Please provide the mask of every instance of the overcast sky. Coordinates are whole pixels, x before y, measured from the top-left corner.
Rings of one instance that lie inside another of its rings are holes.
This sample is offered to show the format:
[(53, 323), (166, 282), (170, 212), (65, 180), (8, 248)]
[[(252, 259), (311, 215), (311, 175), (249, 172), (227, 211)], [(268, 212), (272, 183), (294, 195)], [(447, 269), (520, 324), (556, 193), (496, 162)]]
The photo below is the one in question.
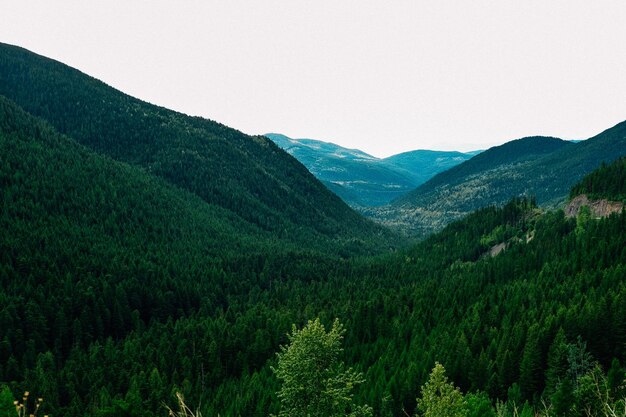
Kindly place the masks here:
[(433, 1), (409, 0), (282, 0), (162, 1), (8, 0), (0, 3), (0, 42), (18, 45), (73, 66), (137, 98), (193, 115), (205, 116), (254, 135), (276, 131), (292, 137), (326, 140), (381, 156), (414, 149), (463, 150), (481, 149), (524, 136), (541, 134), (571, 139), (586, 138), (626, 119), (626, 0), (513, 0)]

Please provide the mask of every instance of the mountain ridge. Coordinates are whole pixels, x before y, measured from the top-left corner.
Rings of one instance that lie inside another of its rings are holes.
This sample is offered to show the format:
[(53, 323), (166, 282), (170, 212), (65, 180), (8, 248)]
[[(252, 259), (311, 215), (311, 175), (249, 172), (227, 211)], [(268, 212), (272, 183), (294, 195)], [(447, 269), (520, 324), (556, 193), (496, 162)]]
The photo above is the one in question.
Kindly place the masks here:
[[(479, 209), (412, 246), (383, 252), (384, 230), (365, 222), (321, 185), (302, 164), (259, 136), (209, 134), (216, 125), (145, 106), (104, 106), (117, 113), (107, 120), (124, 124), (113, 131), (102, 122), (67, 109), (77, 103), (57, 103), (49, 97), (77, 98), (70, 92), (41, 90), (24, 83), (15, 94), (67, 132), (82, 136), (83, 143), (4, 96), (0, 96), (0, 406), (0, 414), (14, 415), (16, 406), (24, 412), (38, 398), (36, 411), (54, 416), (151, 417), (165, 414), (177, 395), (204, 416), (261, 416), (290, 414), (280, 393), (281, 380), (272, 370), (295, 339), (288, 334), (317, 318), (324, 326), (338, 323), (337, 344), (321, 343), (315, 334), (299, 347), (308, 360), (293, 362), (292, 372), (312, 375), (315, 383), (296, 387), (304, 406), (315, 415), (345, 415), (347, 407), (330, 414), (314, 403), (330, 372), (352, 373), (361, 383), (343, 389), (344, 376), (330, 379), (331, 390), (372, 408), (363, 415), (377, 416), (429, 414), (421, 405), (432, 365), (447, 370), (443, 388), (455, 391), (458, 414), (487, 417), (522, 409), (519, 415), (602, 413), (609, 407), (623, 406), (623, 380), (626, 355), (626, 211), (596, 220), (584, 215), (568, 219), (562, 210), (543, 210), (531, 198), (515, 198), (498, 208), (493, 205)], [(601, 156), (619, 153), (626, 130), (619, 126), (577, 150), (568, 145), (537, 158), (494, 165), (493, 172), (507, 179), (554, 178), (555, 173), (585, 170)], [(593, 191), (613, 200), (624, 196), (624, 166), (599, 168), (571, 190), (573, 194)], [(261, 216), (282, 214), (281, 205), (288, 205), (303, 217), (269, 225)], [(11, 73), (0, 46), (0, 88), (14, 88), (4, 77)], [(324, 357), (340, 354), (346, 365), (330, 366)], [(45, 66), (32, 80), (45, 87)], [(118, 95), (89, 97), (95, 106)], [(147, 156), (130, 152), (121, 145), (150, 150)], [(549, 197), (564, 184), (546, 182)], [(146, 113), (145, 117), (127, 116), (126, 110)], [(194, 173), (206, 174), (204, 184), (195, 180)], [(32, 392), (14, 403), (14, 393)], [(88, 136), (102, 127), (106, 137)], [(223, 187), (221, 194), (211, 194), (210, 186)], [(306, 201), (327, 205), (313, 210)], [(278, 174), (297, 177), (282, 181)], [(477, 169), (475, 181), (485, 180)]]
[(521, 163), (531, 159), (537, 155), (547, 154), (563, 146), (567, 146), (569, 142), (557, 138), (538, 136), (532, 136), (513, 140), (486, 150), (465, 163), (460, 164), (435, 176), (413, 192), (400, 199), (397, 203), (403, 201), (412, 199), (411, 195), (419, 190), (426, 190), (434, 188), (440, 184), (457, 182), (459, 178), (465, 177), (487, 169), (492, 169), (501, 165), (508, 164)]
[(472, 211), (484, 206), (505, 204), (511, 197), (533, 196), (540, 205), (555, 207), (563, 203), (571, 187), (586, 174), (599, 166), (602, 161), (609, 162), (626, 153), (626, 122), (622, 122), (586, 140), (576, 143), (549, 137), (533, 137), (518, 139), (490, 149), (465, 162), (437, 175), (413, 191), (386, 206), (365, 211), (367, 215), (385, 224), (423, 236), (441, 228), (452, 220), (458, 219)]
[(316, 177), (351, 206), (358, 209), (382, 205), (402, 196), (434, 175), (471, 157), (474, 153), (422, 150), (410, 151), (384, 158), (377, 158), (358, 149), (348, 149), (334, 143), (311, 139), (293, 139), (281, 134), (269, 133), (265, 135), (305, 165)]
[(148, 172), (197, 195), (208, 203), (223, 207), (256, 227), (272, 232), (278, 231), (295, 239), (307, 239), (302, 230), (338, 241), (349, 241), (356, 236), (363, 236), (363, 242), (388, 233), (352, 210), (311, 175), (302, 165), (269, 140), (261, 136), (252, 137), (214, 121), (189, 116), (147, 103), (116, 90), (102, 82), (66, 65), (15, 46), (0, 44), (0, 92), (28, 112), (45, 120), (57, 130), (99, 153), (120, 161), (141, 167)]

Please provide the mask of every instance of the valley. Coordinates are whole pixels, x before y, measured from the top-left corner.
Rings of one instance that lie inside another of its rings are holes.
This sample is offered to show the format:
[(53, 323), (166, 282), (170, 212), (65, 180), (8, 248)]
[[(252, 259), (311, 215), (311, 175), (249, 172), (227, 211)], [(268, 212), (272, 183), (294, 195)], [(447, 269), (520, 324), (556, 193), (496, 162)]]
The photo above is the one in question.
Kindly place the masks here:
[(403, 196), (435, 175), (467, 160), (480, 151), (466, 153), (424, 150), (410, 151), (384, 158), (377, 158), (358, 150), (347, 149), (331, 143), (308, 139), (292, 139), (280, 134), (265, 134), (279, 146), (297, 159), (318, 179), (353, 208), (360, 210), (383, 205)]
[[(13, 415), (22, 402), (51, 416), (138, 417), (165, 416), (181, 397), (195, 416), (412, 416), (437, 415), (470, 417), (567, 416), (607, 415), (608, 410), (621, 410), (626, 397), (626, 213), (623, 208), (626, 191), (626, 123), (621, 123), (579, 144), (550, 137), (526, 137), (474, 155), (417, 151), (383, 159), (317, 141), (295, 140), (279, 135), (251, 136), (211, 120), (190, 116), (136, 99), (66, 65), (16, 46), (0, 45), (0, 416)], [(392, 196), (384, 191), (391, 183), (407, 193)], [(375, 220), (367, 219), (329, 190), (333, 191)], [(595, 203), (614, 209), (594, 212)]]

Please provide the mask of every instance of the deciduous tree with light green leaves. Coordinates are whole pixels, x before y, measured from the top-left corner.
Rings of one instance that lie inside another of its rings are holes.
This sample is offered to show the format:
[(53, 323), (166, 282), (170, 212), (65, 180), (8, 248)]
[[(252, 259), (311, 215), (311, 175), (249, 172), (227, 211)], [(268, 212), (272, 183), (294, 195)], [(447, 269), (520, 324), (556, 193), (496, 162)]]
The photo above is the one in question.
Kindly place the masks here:
[(282, 347), (278, 355), (278, 366), (272, 369), (282, 384), (277, 394), (280, 401), (279, 417), (364, 417), (372, 415), (372, 408), (368, 406), (357, 406), (353, 404), (353, 388), (365, 381), (362, 374), (346, 367), (339, 359), (342, 350), (341, 343), (345, 330), (338, 320), (334, 321), (331, 329), (327, 332), (320, 320), (310, 321), (300, 330), (293, 326), (288, 345)]
[(463, 395), (458, 388), (455, 388), (452, 382), (448, 382), (448, 378), (445, 374), (445, 368), (437, 361), (430, 374), (429, 379), (421, 388), (421, 398), (417, 398), (418, 407), (422, 412), (424, 417), (468, 417), (468, 409)]

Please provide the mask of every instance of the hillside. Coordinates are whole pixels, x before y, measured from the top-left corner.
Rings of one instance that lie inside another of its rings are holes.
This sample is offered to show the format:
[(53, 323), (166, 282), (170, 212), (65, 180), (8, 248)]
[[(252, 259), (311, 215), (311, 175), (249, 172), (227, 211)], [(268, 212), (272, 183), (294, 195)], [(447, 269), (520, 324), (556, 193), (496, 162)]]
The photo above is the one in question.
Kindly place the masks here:
[[(331, 259), (316, 255), (254, 256), (247, 252), (231, 264), (204, 255), (207, 236), (215, 231), (194, 219), (196, 211), (219, 217), (203, 201), (135, 168), (98, 156), (28, 118), (22, 125), (9, 127), (2, 117), (2, 153), (13, 169), (2, 171), (1, 180), (16, 208), (4, 212), (1, 268), (0, 381), (38, 393), (46, 399), (46, 412), (69, 417), (88, 415), (149, 417), (165, 414), (162, 402), (172, 404), (171, 391), (180, 390), (190, 404), (199, 404), (204, 415), (261, 416), (278, 413), (277, 382), (270, 368), (290, 326), (319, 316), (327, 324), (338, 316), (348, 329), (344, 341), (346, 362), (364, 372), (366, 381), (356, 392), (355, 401), (372, 405), (376, 417), (415, 412), (415, 399), (436, 360), (444, 365), (450, 378), (466, 393), (481, 391), (487, 398), (487, 411), (497, 398), (511, 407), (540, 407), (539, 397), (547, 402), (574, 365), (562, 353), (573, 351), (588, 360), (576, 370), (586, 376), (597, 362), (604, 372), (619, 373), (626, 357), (625, 213), (598, 220), (565, 219), (562, 212), (543, 212), (527, 200), (515, 200), (501, 208), (483, 208), (406, 251), (377, 258)], [(116, 228), (118, 218), (108, 218), (129, 207), (141, 211)], [(96, 190), (124, 195), (119, 199), (100, 198)], [(505, 248), (496, 256), (485, 255), (497, 244)], [(172, 225), (170, 212), (181, 212)], [(82, 204), (94, 205), (86, 214)]]
[(572, 188), (569, 196), (570, 200), (564, 209), (566, 216), (574, 217), (584, 212), (583, 207), (588, 208), (588, 214), (595, 218), (604, 217), (614, 213), (620, 213), (626, 204), (626, 157), (622, 157), (608, 165), (604, 163), (600, 167), (584, 177), (581, 181)]
[(584, 177), (580, 182), (573, 187), (570, 194), (570, 198), (585, 194), (594, 199), (606, 199), (610, 198), (614, 200), (626, 203), (626, 157), (621, 157), (610, 164), (602, 164), (600, 167)]
[[(544, 155), (549, 154), (561, 148), (569, 145), (569, 142), (555, 138), (545, 137), (529, 137), (508, 142), (502, 145), (493, 147), (471, 159), (471, 160), (443, 172), (430, 180), (419, 189), (424, 190), (431, 190), (442, 184), (456, 184), (464, 182), (469, 177), (474, 176), (499, 167), (513, 165), (531, 161)], [(408, 195), (398, 201), (398, 203), (415, 199), (419, 192), (417, 191)]]
[(358, 209), (386, 204), (404, 195), (436, 174), (471, 158), (474, 153), (467, 153), (419, 150), (403, 153), (382, 159), (374, 157), (359, 150), (347, 149), (332, 143), (309, 139), (292, 139), (284, 135), (271, 133), (265, 135), (297, 159), (322, 182), (351, 206)]
[(384, 159), (385, 162), (406, 172), (413, 180), (417, 187), (439, 173), (447, 170), (461, 163), (470, 159), (482, 151), (477, 151), (467, 152), (422, 150), (415, 150), (394, 155)]
[[(302, 351), (305, 360), (292, 363), (291, 371), (316, 368), (316, 357), (337, 355), (345, 365), (321, 370), (363, 372), (345, 396), (341, 377), (324, 386), (314, 372), (312, 386), (295, 387), (305, 407), (317, 388), (372, 407), (366, 417), (420, 416), (416, 401), (436, 362), (442, 365), (466, 417), (525, 416), (567, 416), (602, 415), (606, 404), (623, 406), (626, 390), (626, 211), (596, 219), (589, 216), (566, 217), (563, 211), (539, 208), (532, 199), (514, 198), (499, 206), (484, 207), (444, 227), (417, 244), (394, 251), (382, 250), (394, 237), (362, 219), (322, 185), (300, 163), (263, 138), (250, 137), (207, 120), (192, 118), (132, 99), (62, 65), (9, 46), (0, 55), (0, 87), (40, 112), (37, 117), (0, 94), (0, 387), (0, 415), (15, 415), (14, 398), (44, 398), (37, 415), (73, 417), (154, 417), (166, 415), (178, 392), (206, 417), (268, 416), (281, 414), (280, 382), (276, 375), (277, 355), (293, 340), (288, 333), (317, 318), (328, 328), (337, 317), (347, 330), (339, 335), (341, 346)], [(516, 156), (501, 147), (461, 171), (478, 177), (483, 172), (513, 167), (540, 170), (535, 161), (549, 160), (551, 170), (585, 171), (594, 161), (589, 155), (616, 155), (624, 144), (624, 123), (586, 142), (565, 145), (554, 139), (528, 139), (511, 144)], [(613, 201), (623, 193), (623, 162), (601, 166), (578, 183), (570, 194), (595, 193)], [(262, 222), (264, 214), (277, 215), (279, 224)], [(38, 95), (30, 83), (45, 89)], [(541, 186), (554, 184), (535, 177)], [(101, 138), (92, 124), (104, 129)], [(350, 415), (354, 408), (334, 414)]]
[(0, 95), (6, 96), (28, 112), (43, 119), (59, 131), (100, 154), (138, 167), (200, 197), (207, 203), (221, 207), (254, 227), (282, 236), (288, 240), (304, 242), (314, 240), (319, 236), (354, 246), (380, 245), (374, 241), (385, 233), (378, 227), (359, 216), (311, 175), (303, 166), (264, 137), (251, 137), (213, 121), (189, 116), (146, 103), (126, 95), (68, 66), (17, 47), (0, 44)]
[(457, 166), (436, 176), (415, 190), (387, 206), (367, 211), (367, 214), (385, 224), (392, 225), (417, 235), (424, 235), (440, 229), (454, 219), (458, 219), (479, 208), (494, 204), (499, 205), (516, 196), (533, 196), (540, 205), (554, 207), (563, 202), (572, 186), (585, 175), (605, 161), (609, 162), (626, 153), (626, 123), (622, 123), (590, 139), (577, 143), (573, 143), (552, 138), (538, 137), (520, 139), (492, 148)]
[(317, 178), (347, 203), (356, 208), (384, 204), (411, 190), (416, 186), (409, 176), (381, 163), (381, 160), (358, 150), (347, 149), (331, 143), (308, 139), (293, 139), (277, 134), (265, 134), (279, 146), (297, 159)]
[[(2, 185), (0, 227), (0, 382), (27, 381), (27, 386), (45, 398), (53, 412), (62, 409), (61, 415), (83, 415), (93, 389), (104, 388), (98, 383), (71, 385), (75, 377), (87, 381), (93, 373), (113, 372), (107, 378), (112, 394), (117, 396), (121, 385), (128, 386), (134, 371), (117, 369), (113, 360), (87, 366), (75, 362), (95, 344), (117, 345), (131, 334), (157, 328), (162, 337), (170, 335), (160, 327), (201, 312), (203, 323), (232, 309), (255, 292), (267, 291), (283, 280), (317, 280), (338, 261), (342, 246), (319, 235), (307, 235), (312, 239), (307, 246), (290, 242), (245, 221), (232, 213), (139, 168), (96, 153), (57, 132), (43, 121), (28, 114), (4, 97), (0, 96), (0, 181)], [(225, 340), (217, 354), (231, 365), (226, 375), (238, 375), (247, 360), (235, 352), (244, 349), (233, 340)], [(250, 363), (266, 360), (270, 352), (253, 354)], [(131, 357), (115, 352), (118, 360), (127, 361)], [(225, 376), (219, 371), (215, 375), (218, 382)], [(333, 257), (322, 254), (334, 250)]]

